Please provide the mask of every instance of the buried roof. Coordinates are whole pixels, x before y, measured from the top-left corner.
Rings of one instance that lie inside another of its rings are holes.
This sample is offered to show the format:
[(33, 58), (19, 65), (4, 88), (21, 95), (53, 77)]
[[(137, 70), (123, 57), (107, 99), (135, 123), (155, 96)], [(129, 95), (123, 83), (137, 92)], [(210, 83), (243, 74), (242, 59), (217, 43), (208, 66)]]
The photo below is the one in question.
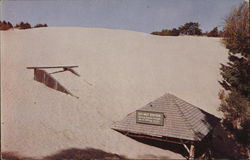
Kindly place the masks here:
[[(181, 99), (173, 95), (169, 94), (165, 94), (165, 95), (151, 102), (137, 111), (131, 113), (127, 115), (124, 119), (113, 124), (112, 129), (123, 132), (159, 137), (168, 137), (181, 139), (193, 141), (201, 141), (213, 128), (219, 121), (220, 119)], [(147, 113), (156, 113), (156, 117), (158, 113), (158, 118), (160, 118), (159, 114), (163, 114), (163, 122), (157, 125), (153, 124), (148, 124), (138, 123), (138, 117), (137, 112), (143, 113), (145, 111), (150, 111)]]

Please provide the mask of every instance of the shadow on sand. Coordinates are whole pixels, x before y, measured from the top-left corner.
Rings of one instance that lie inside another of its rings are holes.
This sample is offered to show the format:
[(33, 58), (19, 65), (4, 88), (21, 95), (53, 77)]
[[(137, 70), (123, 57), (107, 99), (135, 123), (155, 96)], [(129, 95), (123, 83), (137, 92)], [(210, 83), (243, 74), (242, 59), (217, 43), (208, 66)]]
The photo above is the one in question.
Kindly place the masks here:
[[(62, 150), (55, 154), (43, 157), (42, 159), (47, 160), (75, 160), (92, 159), (124, 159), (127, 157), (116, 154), (103, 151), (103, 150), (91, 148), (80, 149), (76, 148), (72, 148), (68, 149)], [(5, 160), (34, 160), (34, 158), (31, 158), (23, 157), (13, 152), (3, 152), (2, 154), (2, 158)]]
[(157, 147), (165, 150), (169, 150), (173, 152), (177, 153), (183, 156), (184, 157), (188, 156), (189, 155), (187, 151), (184, 147), (184, 146), (177, 144), (164, 142), (147, 139), (144, 139), (132, 137), (129, 137), (137, 141), (148, 145)]

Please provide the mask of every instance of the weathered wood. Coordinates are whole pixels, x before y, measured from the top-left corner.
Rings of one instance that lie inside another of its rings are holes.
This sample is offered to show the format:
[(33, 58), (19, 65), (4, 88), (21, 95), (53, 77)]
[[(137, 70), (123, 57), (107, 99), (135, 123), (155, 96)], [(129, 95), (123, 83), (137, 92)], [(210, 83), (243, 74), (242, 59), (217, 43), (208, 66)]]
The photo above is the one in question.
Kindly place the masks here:
[(168, 140), (154, 137), (151, 137), (139, 135), (134, 135), (128, 134), (128, 136), (140, 138), (142, 138), (154, 140), (166, 142), (178, 144), (182, 144), (182, 143), (175, 141)]
[[(173, 141), (171, 140), (165, 139), (154, 137), (142, 135), (134, 134), (132, 134), (128, 132), (121, 132), (124, 134), (127, 136), (138, 138), (141, 138), (154, 140), (166, 142), (178, 144), (184, 144), (182, 143), (177, 141)], [(118, 131), (120, 132), (122, 131)]]
[(129, 137), (139, 138), (143, 139), (147, 139), (159, 141), (164, 142), (172, 143), (176, 144), (183, 145), (183, 146), (186, 150), (188, 154), (188, 155), (184, 157), (188, 160), (193, 160), (195, 155), (195, 152), (194, 141), (191, 141), (179, 139), (177, 141), (173, 140), (166, 139), (168, 138), (166, 137), (165, 139), (163, 138), (144, 135), (132, 133), (125, 131), (120, 131), (122, 130), (113, 129)]
[(50, 74), (43, 70), (36, 69), (34, 73), (34, 80), (35, 80), (46, 85), (48, 87), (59, 91), (70, 95), (73, 96), (73, 94), (68, 90), (53, 77)]
[(186, 149), (188, 153), (190, 153), (190, 149), (188, 148), (186, 144), (183, 143), (184, 148)]
[(75, 68), (80, 66), (46, 66), (40, 67), (42, 66), (38, 67), (27, 67), (27, 69), (47, 69), (60, 68)]
[(80, 76), (76, 71), (71, 68), (67, 68), (65, 69), (71, 72), (77, 76), (80, 77)]
[(184, 148), (186, 149), (189, 154), (186, 158), (187, 160), (194, 159), (195, 149), (193, 144), (189, 145), (191, 146), (189, 147), (185, 144), (183, 143)]
[(193, 141), (180, 139), (180, 142), (183, 144), (193, 144), (194, 142)]
[(194, 145), (191, 145), (190, 148), (189, 157), (190, 159), (194, 159), (195, 151)]
[[(52, 76), (51, 74), (53, 74), (61, 72), (69, 71), (78, 76), (80, 76), (79, 74), (75, 72), (72, 68), (79, 67), (77, 66), (55, 66), (51, 67), (27, 67), (27, 69), (34, 69), (34, 80), (35, 80), (46, 85), (46, 86), (59, 91), (70, 95), (77, 98), (80, 98), (74, 95), (62, 85), (53, 77)], [(51, 73), (48, 73), (44, 70), (42, 70), (47, 68), (63, 68), (63, 70), (61, 71), (57, 71), (50, 74)]]

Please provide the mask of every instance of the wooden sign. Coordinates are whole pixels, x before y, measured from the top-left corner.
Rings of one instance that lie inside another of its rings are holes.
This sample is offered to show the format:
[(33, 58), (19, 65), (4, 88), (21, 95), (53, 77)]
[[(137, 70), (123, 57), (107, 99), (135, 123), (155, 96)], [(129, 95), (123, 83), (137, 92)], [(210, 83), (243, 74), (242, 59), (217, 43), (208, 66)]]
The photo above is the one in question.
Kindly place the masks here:
[(163, 126), (164, 124), (164, 113), (160, 112), (147, 111), (137, 110), (136, 113), (136, 123), (148, 124), (152, 125), (156, 125)]

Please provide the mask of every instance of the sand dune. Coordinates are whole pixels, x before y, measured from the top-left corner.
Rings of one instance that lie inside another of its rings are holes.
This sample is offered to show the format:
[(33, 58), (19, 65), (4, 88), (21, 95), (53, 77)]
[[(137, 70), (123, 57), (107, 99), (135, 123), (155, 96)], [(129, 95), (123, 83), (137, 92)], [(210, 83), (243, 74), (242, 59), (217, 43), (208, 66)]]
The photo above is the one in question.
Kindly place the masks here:
[[(221, 87), (217, 82), (220, 78), (219, 71), (220, 63), (225, 62), (227, 50), (223, 46), (218, 38), (196, 37), (185, 36), (175, 37), (162, 37), (136, 32), (117, 30), (81, 28), (57, 28), (50, 27), (27, 30), (14, 30), (1, 33), (1, 64), (2, 88), (1, 100), (2, 118), (1, 122), (2, 132), (2, 151), (15, 151), (25, 156), (34, 157), (42, 157), (60, 150), (74, 147), (79, 148), (91, 147), (114, 153), (121, 154), (133, 159), (145, 155), (174, 158), (183, 158), (178, 154), (139, 143), (110, 129), (112, 122), (120, 120), (129, 113), (134, 111), (167, 92), (171, 93), (217, 116), (221, 116), (216, 109), (219, 105), (217, 93)], [(82, 77), (78, 77), (69, 72), (54, 74), (55, 78), (75, 95), (79, 97), (79, 99), (51, 89), (33, 80), (33, 71), (25, 68), (29, 66), (52, 66), (55, 65), (80, 65), (76, 70)]]

